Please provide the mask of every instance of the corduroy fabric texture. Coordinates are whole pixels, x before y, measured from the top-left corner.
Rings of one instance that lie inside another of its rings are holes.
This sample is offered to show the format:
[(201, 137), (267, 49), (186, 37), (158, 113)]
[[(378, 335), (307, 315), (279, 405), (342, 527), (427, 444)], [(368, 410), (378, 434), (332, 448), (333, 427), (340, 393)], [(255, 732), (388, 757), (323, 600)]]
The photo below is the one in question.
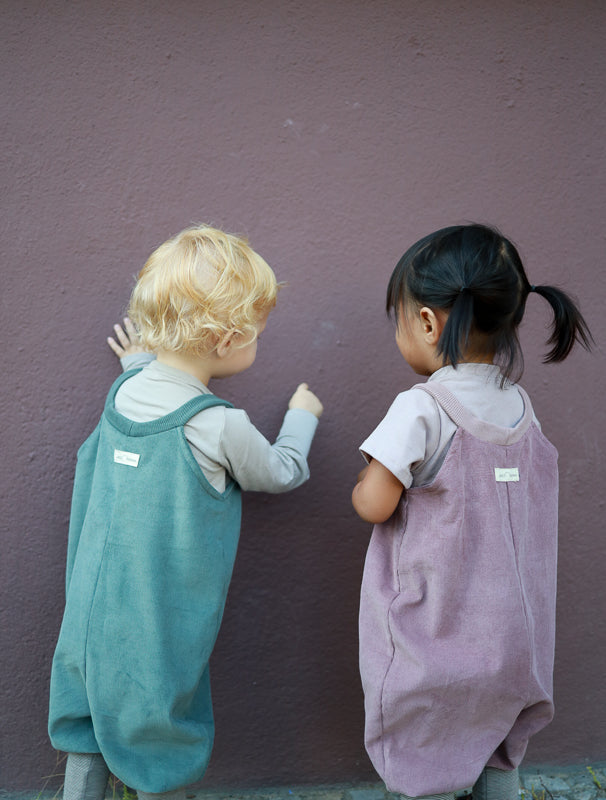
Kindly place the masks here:
[(194, 415), (215, 404), (230, 405), (212, 395), (199, 396), (173, 413), (149, 423), (134, 423), (116, 412), (113, 404), (117, 389), (133, 372), (122, 375), (111, 388), (100, 424), (79, 451), (69, 531), (66, 608), (52, 667), (49, 722), (49, 731), (53, 747), (71, 753), (101, 752), (110, 770), (127, 785), (148, 793), (168, 792), (198, 780), (207, 768), (214, 737), (208, 663), (219, 630), (240, 532), (241, 492), (233, 481), (221, 495), (207, 481), (194, 459), (183, 432), (183, 425)]
[(400, 505), (390, 520), (374, 528), (364, 569), (360, 613), (360, 667), (365, 696), (366, 724), (365, 743), (372, 762), (390, 790), (414, 797), (459, 790), (473, 785), (486, 765), (512, 771), (522, 760), (530, 736), (547, 724), (553, 716), (552, 685), (554, 647), (557, 544), (557, 452), (533, 422), (531, 404), (522, 391), (526, 412), (516, 428), (504, 429), (476, 419), (441, 384), (422, 384), (458, 426), (442, 466), (432, 484), (405, 491)]

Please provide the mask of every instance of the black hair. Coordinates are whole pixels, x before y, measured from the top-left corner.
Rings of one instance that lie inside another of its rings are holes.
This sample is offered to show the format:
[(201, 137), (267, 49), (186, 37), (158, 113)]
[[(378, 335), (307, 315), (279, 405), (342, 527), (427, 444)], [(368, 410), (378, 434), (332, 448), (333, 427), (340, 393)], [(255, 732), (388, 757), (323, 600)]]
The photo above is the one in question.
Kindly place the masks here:
[(405, 315), (410, 304), (448, 311), (448, 318), (438, 343), (438, 354), (442, 354), (444, 364), (458, 365), (472, 338), (474, 350), (488, 354), (493, 353), (505, 377), (521, 376), (523, 359), (518, 336), (518, 326), (522, 320), (528, 295), (532, 290), (548, 300), (553, 312), (553, 324), (547, 344), (551, 346), (544, 359), (544, 363), (559, 362), (566, 358), (577, 341), (589, 351), (593, 340), (588, 327), (575, 302), (563, 291), (552, 286), (532, 286), (529, 282), (519, 254), (514, 245), (494, 228), (483, 225), (471, 224), (444, 228), (423, 238), (406, 251), (394, 269), (388, 284), (386, 310), (398, 319), (400, 308)]

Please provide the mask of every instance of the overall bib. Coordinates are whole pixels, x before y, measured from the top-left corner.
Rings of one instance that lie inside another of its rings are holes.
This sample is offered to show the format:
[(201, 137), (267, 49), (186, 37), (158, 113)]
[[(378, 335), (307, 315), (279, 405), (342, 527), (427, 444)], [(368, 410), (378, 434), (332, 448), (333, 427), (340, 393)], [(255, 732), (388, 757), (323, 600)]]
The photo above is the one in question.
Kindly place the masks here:
[(530, 736), (548, 723), (553, 716), (552, 683), (554, 649), (557, 540), (557, 453), (533, 421), (531, 403), (521, 389), (526, 412), (514, 428), (501, 428), (473, 417), (443, 385), (432, 383), (418, 387), (431, 394), (458, 427), (439, 472), (430, 485), (405, 490), (396, 512), (386, 523), (375, 526), (366, 558), (361, 594), (360, 619), (360, 666), (366, 710), (365, 743), (370, 759), (390, 790), (414, 797), (448, 792), (472, 786), (486, 765), (511, 770), (521, 762)]
[(114, 400), (119, 386), (134, 374), (132, 370), (119, 378), (110, 390), (100, 424), (79, 450), (74, 487), (68, 545), (65, 612), (52, 667), (49, 722), (49, 732), (54, 748), (68, 752), (101, 753), (111, 771), (126, 784), (146, 792), (164, 792), (192, 783), (203, 775), (210, 757), (214, 733), (208, 666), (221, 621), (238, 545), (241, 515), (241, 491), (233, 480), (221, 494), (207, 482), (186, 441), (183, 426), (194, 415), (213, 405), (231, 405), (212, 395), (200, 395), (168, 415), (147, 423), (135, 423), (115, 411)]

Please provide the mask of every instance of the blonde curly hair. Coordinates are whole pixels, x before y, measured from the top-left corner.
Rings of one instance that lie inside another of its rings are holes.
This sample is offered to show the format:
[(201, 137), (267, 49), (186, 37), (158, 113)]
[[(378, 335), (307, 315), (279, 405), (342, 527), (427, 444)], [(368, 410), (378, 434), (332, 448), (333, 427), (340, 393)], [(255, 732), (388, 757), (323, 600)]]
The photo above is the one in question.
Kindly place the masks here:
[(255, 340), (258, 322), (275, 306), (279, 286), (272, 269), (249, 245), (246, 239), (205, 225), (187, 228), (160, 246), (149, 258), (139, 274), (129, 305), (128, 314), (138, 329), (143, 346), (150, 351), (164, 350), (203, 354), (210, 353), (226, 333), (234, 332), (240, 335), (243, 346)]

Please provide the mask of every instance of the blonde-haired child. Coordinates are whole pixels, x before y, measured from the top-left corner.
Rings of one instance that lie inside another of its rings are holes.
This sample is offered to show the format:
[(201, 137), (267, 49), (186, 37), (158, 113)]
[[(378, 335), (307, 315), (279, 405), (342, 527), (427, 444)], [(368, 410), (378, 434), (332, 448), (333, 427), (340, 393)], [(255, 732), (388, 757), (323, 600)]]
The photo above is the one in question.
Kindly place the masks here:
[[(53, 662), (48, 730), (54, 747), (68, 753), (64, 791), (64, 800), (102, 800), (110, 770), (127, 785), (135, 788), (140, 798), (183, 798), (186, 786), (201, 778), (209, 761), (214, 735), (208, 664), (219, 628), (239, 539), (242, 489), (277, 493), (294, 489), (308, 478), (307, 456), (323, 406), (304, 383), (293, 394), (279, 436), (273, 445), (252, 425), (245, 412), (216, 397), (208, 388), (209, 380), (239, 373), (254, 363), (258, 338), (276, 301), (278, 286), (273, 271), (245, 240), (204, 225), (185, 230), (155, 250), (141, 271), (129, 307), (130, 318), (108, 342), (127, 370), (110, 389), (101, 421), (78, 453), (69, 533), (65, 613)], [(139, 351), (151, 349), (155, 358)]]

